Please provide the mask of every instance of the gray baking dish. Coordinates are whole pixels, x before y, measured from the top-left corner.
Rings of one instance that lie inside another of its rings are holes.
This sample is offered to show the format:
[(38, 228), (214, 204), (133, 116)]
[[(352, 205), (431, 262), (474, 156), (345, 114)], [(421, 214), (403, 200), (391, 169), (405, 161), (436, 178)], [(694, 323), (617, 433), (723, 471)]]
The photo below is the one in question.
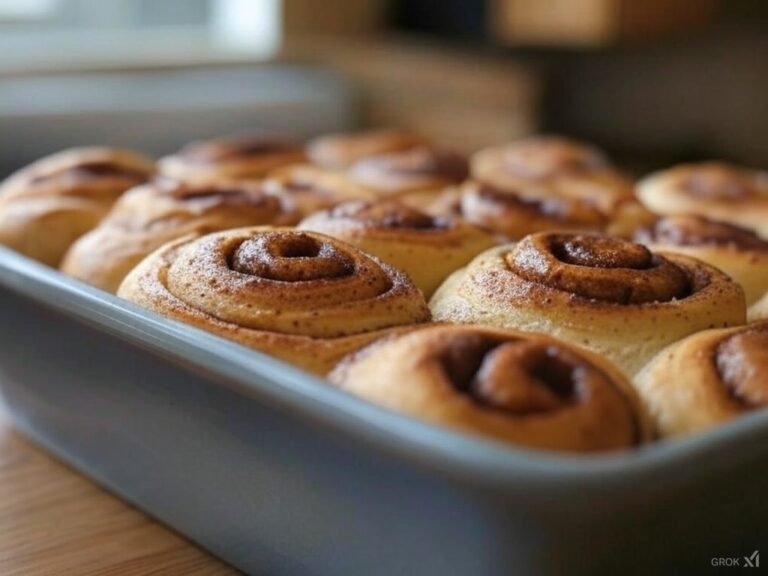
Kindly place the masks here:
[(574, 457), (519, 449), (433, 427), (381, 409), (347, 395), (294, 368), (198, 330), (165, 319), (72, 280), (5, 249), (0, 249), (0, 360), (3, 394), (19, 428), (75, 467), (242, 570), (253, 574), (388, 576), (397, 575), (622, 574), (702, 573), (724, 556), (743, 559), (767, 541), (761, 531), (768, 517), (768, 501), (764, 488), (768, 479), (768, 413), (756, 413), (715, 431), (688, 440), (655, 445), (632, 453), (593, 457)]

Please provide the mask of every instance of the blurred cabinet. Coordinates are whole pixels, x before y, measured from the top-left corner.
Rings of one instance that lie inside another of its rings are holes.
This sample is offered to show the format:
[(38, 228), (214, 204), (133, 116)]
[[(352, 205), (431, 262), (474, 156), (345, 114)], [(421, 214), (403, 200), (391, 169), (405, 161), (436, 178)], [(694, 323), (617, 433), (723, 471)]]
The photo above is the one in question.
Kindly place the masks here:
[(288, 36), (283, 48), (284, 60), (323, 65), (340, 73), (353, 84), (359, 95), (359, 120), (362, 125), (408, 127), (447, 145), (468, 151), (487, 144), (517, 138), (536, 129), (538, 120), (539, 82), (533, 70), (507, 58), (497, 58), (470, 51), (450, 49), (442, 45), (396, 37), (383, 38), (351, 39)]
[(389, 4), (388, 0), (282, 0), (282, 8), (283, 28), (286, 33), (320, 34), (363, 34), (378, 31), (387, 24)]
[(633, 41), (651, 39), (683, 33), (706, 24), (713, 19), (717, 5), (716, 0), (490, 0), (489, 26), (495, 39), (502, 44), (551, 45), (567, 46), (580, 45), (591, 45), (598, 46), (626, 40)]

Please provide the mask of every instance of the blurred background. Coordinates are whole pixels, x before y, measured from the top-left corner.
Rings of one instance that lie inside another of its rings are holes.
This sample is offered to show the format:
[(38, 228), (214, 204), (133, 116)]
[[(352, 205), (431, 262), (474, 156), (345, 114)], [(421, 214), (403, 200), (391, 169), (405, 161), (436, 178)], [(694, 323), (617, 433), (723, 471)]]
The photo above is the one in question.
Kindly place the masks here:
[(618, 161), (637, 173), (681, 161), (717, 157), (768, 168), (768, 8), (763, 0), (277, 0), (0, 0), (0, 170), (3, 174), (46, 153), (75, 144), (105, 143), (132, 146), (160, 155), (191, 139), (251, 129), (280, 130), (301, 136), (368, 125), (396, 125), (420, 131), (445, 144), (468, 150), (538, 131), (565, 133), (604, 145)]

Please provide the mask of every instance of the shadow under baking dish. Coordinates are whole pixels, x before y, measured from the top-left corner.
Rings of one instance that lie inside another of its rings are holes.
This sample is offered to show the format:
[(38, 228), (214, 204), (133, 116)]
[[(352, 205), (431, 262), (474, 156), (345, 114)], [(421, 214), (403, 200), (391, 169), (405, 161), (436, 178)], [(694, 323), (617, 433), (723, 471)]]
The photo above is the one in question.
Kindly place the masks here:
[(0, 249), (0, 385), (16, 422), (25, 431), (79, 469), (245, 571), (272, 574), (436, 574), (639, 573), (709, 569), (713, 556), (748, 556), (759, 545), (759, 529), (768, 519), (768, 499), (763, 496), (768, 473), (768, 412), (758, 412), (693, 438), (654, 444), (632, 452), (577, 456), (518, 448), (428, 425), (350, 396), (293, 367), (197, 329), (167, 319), (75, 281), (5, 249)]

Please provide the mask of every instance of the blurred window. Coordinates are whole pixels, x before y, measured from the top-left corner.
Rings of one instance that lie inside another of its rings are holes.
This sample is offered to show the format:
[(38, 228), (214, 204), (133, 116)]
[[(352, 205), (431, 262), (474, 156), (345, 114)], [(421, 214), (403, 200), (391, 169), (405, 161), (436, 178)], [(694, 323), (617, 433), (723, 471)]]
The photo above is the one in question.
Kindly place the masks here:
[(281, 37), (281, 0), (0, 0), (0, 74), (27, 73), (77, 70), (83, 68), (119, 68), (128, 66), (194, 64), (244, 58), (260, 58), (271, 55), (278, 48)]

